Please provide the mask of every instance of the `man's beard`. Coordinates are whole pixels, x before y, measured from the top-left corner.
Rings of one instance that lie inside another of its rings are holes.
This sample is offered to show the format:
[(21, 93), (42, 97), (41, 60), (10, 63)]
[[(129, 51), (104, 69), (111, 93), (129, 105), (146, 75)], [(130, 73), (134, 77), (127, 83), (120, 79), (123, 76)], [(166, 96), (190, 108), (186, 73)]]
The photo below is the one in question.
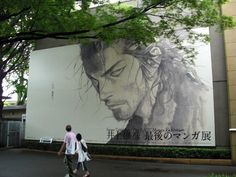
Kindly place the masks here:
[(123, 121), (130, 120), (132, 117), (134, 115), (128, 112), (123, 111), (119, 108), (115, 110), (112, 110), (114, 117), (117, 121)]

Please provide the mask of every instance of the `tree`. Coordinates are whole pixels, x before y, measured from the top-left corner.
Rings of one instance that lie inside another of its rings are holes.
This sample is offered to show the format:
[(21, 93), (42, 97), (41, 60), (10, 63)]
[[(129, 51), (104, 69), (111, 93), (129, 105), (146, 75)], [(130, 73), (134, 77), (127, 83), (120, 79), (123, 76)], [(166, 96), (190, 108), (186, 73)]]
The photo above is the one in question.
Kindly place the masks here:
[(14, 72), (8, 73), (6, 77), (5, 76), (5, 80), (7, 84), (5, 88), (8, 89), (12, 88), (12, 92), (10, 93), (9, 94), (10, 97), (12, 94), (16, 94), (17, 96), (16, 105), (22, 105), (26, 104), (27, 95), (28, 77), (28, 73), (29, 69), (28, 60), (30, 58), (25, 58), (21, 66), (22, 67), (16, 68), (15, 67)]
[[(19, 76), (19, 72), (20, 73), (25, 69), (23, 68), (28, 67), (28, 62), (30, 51), (32, 50), (32, 46), (30, 42), (28, 41), (21, 41), (17, 42), (16, 42), (3, 45), (0, 48), (0, 95), (0, 113), (2, 112), (3, 104), (3, 95), (2, 97), (3, 91), (3, 80), (9, 78), (14, 72), (14, 74)], [(16, 83), (17, 82), (22, 81), (17, 79)], [(19, 87), (18, 85), (18, 89), (19, 91)]]
[[(36, 40), (45, 38), (66, 39), (74, 40), (78, 42), (82, 42), (93, 39), (102, 39), (109, 42), (121, 38), (131, 39), (138, 43), (146, 43), (153, 42), (157, 36), (167, 37), (180, 48), (186, 51), (188, 57), (193, 57), (193, 51), (183, 46), (183, 41), (176, 32), (176, 29), (180, 29), (186, 32), (188, 39), (193, 42), (198, 39), (205, 41), (209, 40), (208, 36), (194, 33), (192, 29), (196, 27), (207, 27), (216, 25), (221, 29), (235, 26), (235, 22), (233, 21), (232, 17), (222, 16), (219, 9), (222, 4), (226, 3), (226, 0), (143, 0), (139, 6), (133, 6), (118, 2), (113, 4), (103, 0), (83, 0), (81, 1), (69, 0), (2, 0), (0, 2), (0, 85), (8, 73), (16, 71), (21, 67), (25, 60), (28, 60), (28, 56)], [(98, 6), (95, 8), (89, 8), (92, 3)], [(2, 98), (2, 87), (0, 87), (0, 101)], [(4, 103), (0, 102), (0, 113)], [(77, 10), (75, 7), (75, 2), (79, 4)]]

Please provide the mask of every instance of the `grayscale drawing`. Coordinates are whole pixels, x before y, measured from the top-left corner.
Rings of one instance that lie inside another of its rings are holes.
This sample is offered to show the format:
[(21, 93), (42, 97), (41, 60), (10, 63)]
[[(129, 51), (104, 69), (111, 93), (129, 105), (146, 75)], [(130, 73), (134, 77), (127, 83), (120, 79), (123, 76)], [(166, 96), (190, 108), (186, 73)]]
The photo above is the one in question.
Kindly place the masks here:
[(112, 111), (115, 119), (119, 121), (128, 121), (126, 128), (122, 130), (117, 129), (111, 130), (107, 129), (107, 133), (109, 138), (108, 143), (113, 144), (135, 144), (148, 145), (152, 144), (177, 145), (191, 145), (196, 144), (201, 141), (201, 143), (206, 143), (210, 142), (213, 135), (209, 129), (209, 122), (206, 113), (207, 106), (206, 95), (208, 89), (198, 77), (193, 67), (183, 62), (183, 56), (164, 39), (147, 46), (134, 44), (131, 40), (120, 40), (110, 44), (100, 41), (96, 41), (81, 45), (81, 57), (84, 69), (88, 77), (91, 81), (99, 96), (100, 100), (104, 102), (108, 109)]

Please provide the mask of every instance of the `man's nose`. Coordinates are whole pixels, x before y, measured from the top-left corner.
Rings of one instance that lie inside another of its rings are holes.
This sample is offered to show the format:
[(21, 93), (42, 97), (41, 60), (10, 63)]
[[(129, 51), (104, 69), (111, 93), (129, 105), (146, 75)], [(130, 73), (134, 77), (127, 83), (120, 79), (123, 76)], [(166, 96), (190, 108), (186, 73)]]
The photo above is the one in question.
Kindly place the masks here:
[(102, 83), (99, 87), (99, 93), (100, 99), (101, 101), (105, 101), (109, 99), (112, 95), (112, 89), (111, 85), (109, 85), (108, 81), (104, 81), (103, 84)]

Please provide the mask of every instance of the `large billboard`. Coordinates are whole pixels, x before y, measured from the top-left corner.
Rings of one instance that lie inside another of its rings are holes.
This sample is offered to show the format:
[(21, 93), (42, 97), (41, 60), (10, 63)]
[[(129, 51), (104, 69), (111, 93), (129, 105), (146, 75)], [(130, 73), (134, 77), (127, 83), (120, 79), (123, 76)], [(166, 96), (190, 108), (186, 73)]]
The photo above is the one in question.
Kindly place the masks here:
[[(122, 40), (107, 44), (101, 41), (96, 41), (92, 43), (81, 45), (74, 45), (34, 51), (31, 56), (28, 92), (26, 127), (26, 139), (39, 139), (43, 137), (50, 137), (57, 141), (63, 139), (65, 125), (71, 124), (74, 132), (80, 132), (89, 143), (127, 144), (148, 145), (187, 146), (215, 146), (214, 111), (210, 44), (196, 43), (195, 47), (198, 53), (194, 66), (183, 60), (183, 53), (171, 45), (168, 40), (160, 39), (155, 43), (145, 46), (135, 44), (131, 41)], [(209, 29), (198, 29), (205, 33)]]

